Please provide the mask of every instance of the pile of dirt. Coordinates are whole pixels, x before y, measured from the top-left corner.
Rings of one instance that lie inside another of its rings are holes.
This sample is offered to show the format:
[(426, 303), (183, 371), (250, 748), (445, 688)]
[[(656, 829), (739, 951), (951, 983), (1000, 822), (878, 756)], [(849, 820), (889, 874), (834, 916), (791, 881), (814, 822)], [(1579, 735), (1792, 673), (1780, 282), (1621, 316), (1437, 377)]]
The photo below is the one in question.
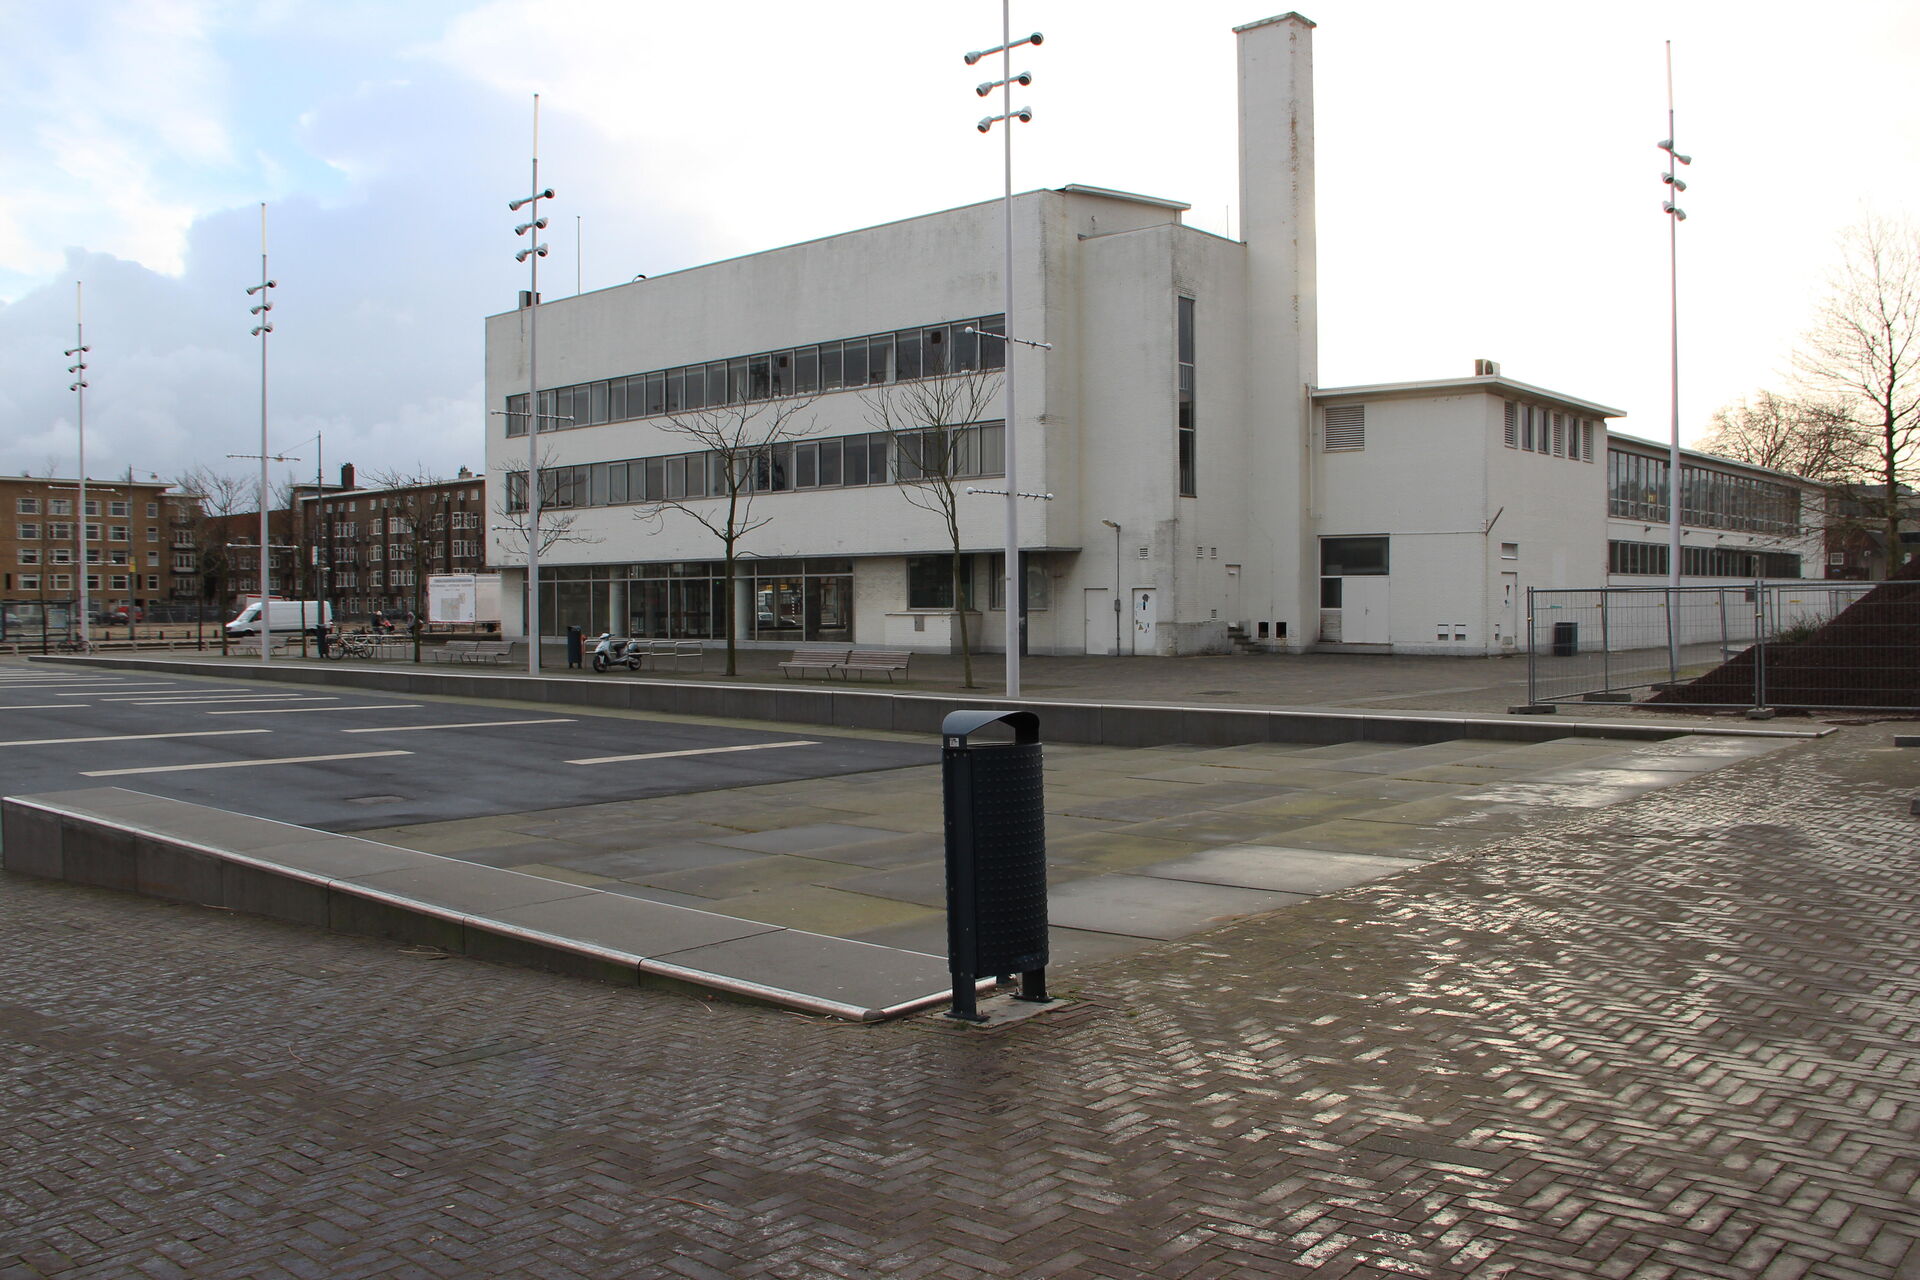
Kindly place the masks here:
[(1920, 708), (1920, 558), (1915, 559), (1852, 605), (1802, 639), (1756, 645), (1699, 678), (1670, 687), (1647, 700), (1647, 704), (1754, 706), (1756, 667), (1764, 661), (1765, 704), (1779, 706)]

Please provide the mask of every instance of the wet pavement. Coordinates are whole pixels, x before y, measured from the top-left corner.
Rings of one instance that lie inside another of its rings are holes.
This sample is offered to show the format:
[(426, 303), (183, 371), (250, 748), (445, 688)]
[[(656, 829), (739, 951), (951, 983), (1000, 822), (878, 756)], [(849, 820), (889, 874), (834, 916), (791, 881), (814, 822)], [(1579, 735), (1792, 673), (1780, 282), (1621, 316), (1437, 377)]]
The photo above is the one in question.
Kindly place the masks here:
[[(930, 1015), (867, 1027), (656, 991), (623, 990), (254, 919), (11, 876), (0, 877), (0, 1169), (0, 1276), (1331, 1276), (1898, 1277), (1920, 1273), (1920, 876), (1920, 751), (1891, 745), (1900, 726), (1854, 717), (1831, 736), (1731, 758), (1698, 745), (1601, 743), (1137, 751), (1053, 748), (1049, 781), (1060, 902), (1087, 946), (1058, 964), (1056, 1007), (982, 1032)], [(441, 836), (490, 862), (540, 850), (550, 869), (713, 902), (740, 898), (730, 865), (805, 871), (757, 891), (764, 912), (870, 897), (898, 919), (846, 918), (848, 937), (924, 928), (925, 795), (902, 769), (880, 786), (847, 777), (645, 801), (625, 813), (554, 813)]]

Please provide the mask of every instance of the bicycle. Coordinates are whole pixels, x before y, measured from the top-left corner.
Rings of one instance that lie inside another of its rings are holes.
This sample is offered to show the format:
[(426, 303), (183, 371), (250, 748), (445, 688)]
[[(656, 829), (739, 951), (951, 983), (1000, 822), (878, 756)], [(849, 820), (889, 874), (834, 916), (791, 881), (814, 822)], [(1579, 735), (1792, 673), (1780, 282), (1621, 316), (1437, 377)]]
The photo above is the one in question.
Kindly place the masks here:
[(349, 657), (370, 659), (375, 655), (371, 636), (366, 633), (356, 633), (339, 637), (330, 642), (327, 655), (329, 659), (337, 660)]
[(56, 648), (59, 653), (86, 654), (92, 652), (92, 645), (86, 638), (78, 636), (71, 636), (61, 642)]

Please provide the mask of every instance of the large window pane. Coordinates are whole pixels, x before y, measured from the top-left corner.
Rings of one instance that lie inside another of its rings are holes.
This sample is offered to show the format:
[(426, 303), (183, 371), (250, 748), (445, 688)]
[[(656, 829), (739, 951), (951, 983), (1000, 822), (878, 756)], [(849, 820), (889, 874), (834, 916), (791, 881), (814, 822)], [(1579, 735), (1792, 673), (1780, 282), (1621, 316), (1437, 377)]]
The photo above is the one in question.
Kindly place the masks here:
[(866, 438), (861, 436), (843, 438), (844, 456), (843, 483), (850, 486), (870, 484)]
[(589, 389), (590, 421), (595, 424), (604, 423), (609, 420), (609, 385), (605, 382), (594, 382)]
[(889, 380), (890, 372), (892, 340), (891, 335), (874, 335), (867, 340), (867, 381), (869, 385), (885, 384)]
[(712, 407), (729, 403), (727, 365), (725, 361), (709, 362), (705, 368), (706, 403)]
[(844, 385), (842, 372), (843, 344), (836, 342), (824, 344), (820, 347), (821, 389), (826, 390), (837, 389)]
[(744, 357), (737, 357), (728, 361), (729, 379), (729, 403), (740, 403), (748, 398), (748, 359)]
[(1374, 537), (1325, 538), (1321, 540), (1321, 574), (1342, 576), (1383, 575), (1388, 574), (1388, 537)]
[(851, 388), (865, 385), (866, 376), (867, 346), (865, 339), (846, 340), (842, 345), (844, 362), (844, 385)]
[(649, 373), (646, 378), (645, 413), (650, 416), (656, 416), (665, 412), (666, 402), (664, 373)]
[(922, 375), (929, 377), (939, 376), (947, 371), (948, 345), (948, 332), (945, 325), (925, 330), (922, 335), (921, 347)]
[(626, 406), (628, 380), (624, 378), (612, 379), (608, 385), (608, 400), (607, 421), (620, 421), (629, 417)]
[(795, 354), (794, 390), (799, 394), (811, 394), (820, 388), (820, 363), (818, 347), (800, 348)]
[(676, 369), (668, 372), (666, 376), (666, 408), (668, 413), (682, 412), (685, 407), (684, 370)]
[(800, 489), (818, 487), (818, 443), (799, 443), (794, 446), (794, 486)]
[[(1004, 368), (1006, 342), (1001, 338), (988, 336), (979, 338), (980, 367), (991, 369)], [(1005, 334), (1005, 316), (993, 316), (980, 319), (975, 327), (988, 335)]]
[(979, 356), (980, 340), (977, 334), (965, 331), (973, 327), (972, 322), (953, 324), (951, 331), (953, 349), (950, 366), (957, 371), (973, 370), (979, 368)]
[[(952, 564), (950, 556), (916, 556), (907, 558), (908, 578), (908, 607), (918, 609), (949, 609), (953, 607)], [(963, 579), (968, 571), (963, 568)]]
[(776, 396), (785, 396), (793, 394), (794, 384), (793, 351), (775, 352), (771, 357), (772, 367), (772, 393)]
[(771, 358), (768, 354), (747, 357), (747, 400), (762, 400), (769, 397), (771, 390)]
[(685, 402), (685, 407), (689, 410), (697, 410), (707, 405), (704, 366), (695, 366), (682, 371)]
[(895, 376), (897, 380), (918, 379), (921, 375), (921, 336), (918, 329), (898, 332), (893, 337), (895, 356)]
[(819, 442), (819, 484), (824, 487), (843, 484), (842, 453), (842, 440), (838, 437)]

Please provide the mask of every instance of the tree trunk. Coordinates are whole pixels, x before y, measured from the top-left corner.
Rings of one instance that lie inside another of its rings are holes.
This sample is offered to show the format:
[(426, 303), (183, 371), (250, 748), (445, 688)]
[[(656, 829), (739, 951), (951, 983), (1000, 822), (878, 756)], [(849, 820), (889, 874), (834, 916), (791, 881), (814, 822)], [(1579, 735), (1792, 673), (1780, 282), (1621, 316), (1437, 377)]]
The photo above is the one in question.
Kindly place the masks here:
[(962, 557), (956, 546), (951, 556), (951, 581), (955, 615), (958, 627), (963, 664), (963, 688), (974, 688), (970, 643), (965, 594), (962, 589)]
[(730, 678), (737, 674), (736, 655), (735, 564), (735, 549), (732, 541), (728, 540), (724, 545), (723, 620), (726, 644), (726, 659), (725, 674)]
[(1905, 557), (1899, 539), (1900, 512), (1899, 505), (1899, 488), (1896, 475), (1897, 445), (1893, 414), (1888, 413), (1884, 423), (1883, 448), (1885, 467), (1885, 514), (1887, 542), (1887, 566), (1883, 577), (1890, 578), (1901, 566)]

